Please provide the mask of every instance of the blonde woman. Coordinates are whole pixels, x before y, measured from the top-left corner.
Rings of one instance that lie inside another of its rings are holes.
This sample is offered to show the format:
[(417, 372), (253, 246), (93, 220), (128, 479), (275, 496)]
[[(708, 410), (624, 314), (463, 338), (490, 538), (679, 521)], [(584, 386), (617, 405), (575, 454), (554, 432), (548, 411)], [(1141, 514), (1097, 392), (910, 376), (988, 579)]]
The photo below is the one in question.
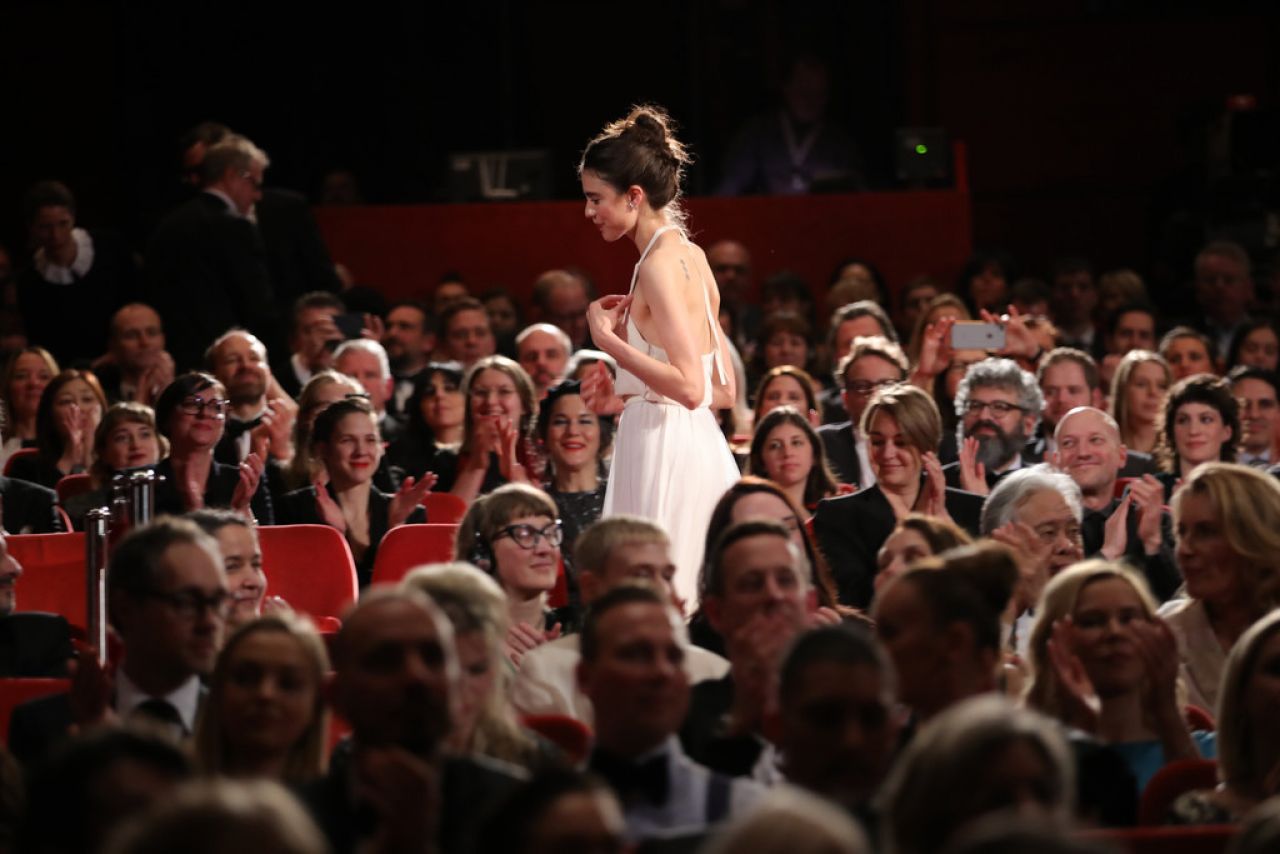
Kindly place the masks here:
[(1110, 393), (1110, 413), (1119, 426), (1121, 442), (1130, 450), (1153, 455), (1159, 443), (1161, 421), (1165, 399), (1173, 380), (1169, 366), (1159, 354), (1146, 350), (1133, 350), (1124, 356), (1115, 372)]

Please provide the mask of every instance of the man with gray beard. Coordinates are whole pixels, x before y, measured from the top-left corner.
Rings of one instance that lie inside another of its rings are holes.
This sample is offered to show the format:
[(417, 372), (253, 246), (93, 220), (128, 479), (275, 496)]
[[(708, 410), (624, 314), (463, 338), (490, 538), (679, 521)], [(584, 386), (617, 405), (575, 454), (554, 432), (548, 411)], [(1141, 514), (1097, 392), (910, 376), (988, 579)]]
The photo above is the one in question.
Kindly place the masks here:
[(959, 459), (943, 468), (948, 486), (985, 495), (1004, 475), (1023, 467), (1022, 451), (1029, 437), (1033, 435), (1043, 411), (1043, 396), (1034, 376), (1009, 359), (989, 358), (969, 367), (957, 390), (955, 397)]

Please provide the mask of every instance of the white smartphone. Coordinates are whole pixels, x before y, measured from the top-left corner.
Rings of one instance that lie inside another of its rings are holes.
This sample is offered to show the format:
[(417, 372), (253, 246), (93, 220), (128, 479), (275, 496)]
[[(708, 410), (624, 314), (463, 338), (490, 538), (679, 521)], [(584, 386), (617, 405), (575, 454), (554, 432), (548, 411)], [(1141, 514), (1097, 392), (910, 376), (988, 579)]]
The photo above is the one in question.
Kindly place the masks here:
[(1005, 347), (1005, 330), (1002, 325), (975, 321), (958, 321), (952, 326), (950, 338), (952, 348), (956, 350), (975, 350), (998, 351)]

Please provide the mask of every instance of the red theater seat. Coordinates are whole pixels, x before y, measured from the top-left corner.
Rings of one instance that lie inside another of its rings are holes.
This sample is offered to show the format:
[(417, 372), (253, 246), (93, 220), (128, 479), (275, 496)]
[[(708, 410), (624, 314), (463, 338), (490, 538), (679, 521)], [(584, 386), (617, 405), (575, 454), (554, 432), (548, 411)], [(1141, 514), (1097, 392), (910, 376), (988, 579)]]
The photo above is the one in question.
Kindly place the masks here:
[(17, 459), (36, 456), (39, 452), (37, 448), (22, 448), (12, 453), (5, 462), (2, 474), (8, 477), (11, 473), (13, 462)]
[(0, 734), (8, 744), (8, 728), (13, 709), (25, 702), (52, 694), (69, 691), (70, 679), (48, 678), (0, 678)]
[(59, 503), (64, 505), (67, 500), (92, 490), (91, 475), (84, 473), (65, 475), (56, 483), (55, 490)]
[(1209, 825), (1188, 827), (1148, 827), (1113, 830), (1094, 830), (1081, 832), (1080, 836), (1087, 839), (1104, 841), (1116, 849), (1134, 854), (1223, 854), (1239, 829), (1233, 825)]
[(537, 733), (553, 743), (561, 749), (570, 763), (575, 766), (585, 763), (589, 753), (593, 737), (591, 729), (575, 718), (563, 715), (544, 714), (523, 716), (521, 722), (527, 728)]
[(353, 558), (349, 546), (341, 533), (331, 526), (313, 525), (264, 526), (258, 529), (268, 594), (281, 596), (293, 609), (317, 618), (326, 617), (339, 618), (358, 595), (358, 582)]
[(428, 524), (459, 524), (467, 511), (467, 504), (461, 497), (448, 493), (428, 493), (422, 504), (426, 511)]
[(1187, 792), (1203, 789), (1212, 789), (1218, 784), (1218, 763), (1213, 760), (1198, 759), (1194, 760), (1180, 760), (1168, 763), (1153, 776), (1143, 791), (1139, 802), (1138, 821), (1139, 826), (1158, 826), (1166, 823), (1169, 810), (1177, 798)]
[(428, 563), (447, 562), (453, 560), (454, 541), (458, 526), (454, 524), (404, 524), (391, 529), (385, 536), (379, 546), (372, 574), (372, 584), (398, 583), (413, 567)]
[(85, 537), (84, 533), (55, 533), (51, 534), (18, 534), (7, 537), (9, 551), (23, 567), (23, 573), (16, 585), (17, 611), (45, 611), (61, 614), (70, 624), (83, 628), (86, 624), (86, 596)]

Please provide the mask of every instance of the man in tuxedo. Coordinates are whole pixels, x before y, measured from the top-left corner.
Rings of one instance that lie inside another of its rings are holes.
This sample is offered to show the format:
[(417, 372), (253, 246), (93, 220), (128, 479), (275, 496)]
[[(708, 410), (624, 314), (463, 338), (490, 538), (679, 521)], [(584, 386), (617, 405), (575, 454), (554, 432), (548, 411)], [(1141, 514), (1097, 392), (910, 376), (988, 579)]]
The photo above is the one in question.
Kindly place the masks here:
[(261, 194), (263, 174), (269, 163), (266, 154), (244, 137), (230, 136), (209, 148), (201, 165), (202, 191), (168, 215), (158, 226), (148, 246), (146, 264), (148, 300), (163, 316), (169, 343), (179, 370), (197, 367), (208, 344), (229, 327), (244, 326), (264, 340), (273, 340), (278, 330), (278, 311), (261, 238), (249, 216)]
[(689, 683), (683, 667), (684, 650), (679, 617), (665, 595), (648, 586), (623, 585), (605, 594), (588, 610), (583, 626), (578, 681), (595, 710), (595, 743), (588, 767), (607, 782), (622, 802), (629, 840), (699, 834), (721, 821), (746, 810), (762, 793), (751, 781), (731, 779), (688, 758), (675, 734), (689, 706)]
[(351, 737), (336, 748), (325, 777), (303, 787), (300, 795), (335, 852), (372, 851), (437, 851), (443, 854), (474, 851), (477, 834), (492, 809), (518, 787), (521, 777), (513, 767), (477, 756), (449, 756), (443, 749), (457, 708), (460, 673), (450, 621), (429, 598), (416, 591), (382, 587), (368, 591), (347, 615), (333, 645), (334, 676), (330, 695), (335, 708), (351, 726)]
[(207, 350), (205, 360), (207, 369), (221, 382), (228, 394), (229, 408), (223, 437), (215, 449), (215, 459), (225, 464), (238, 465), (251, 452), (251, 433), (262, 424), (270, 441), (270, 454), (273, 459), (286, 462), (292, 455), (290, 435), (297, 406), (278, 391), (272, 396), (273, 384), (266, 348), (257, 337), (243, 329), (233, 329), (220, 336)]
[(107, 575), (107, 595), (110, 620), (124, 646), (124, 656), (108, 691), (109, 676), (100, 670), (95, 649), (79, 656), (75, 703), (69, 694), (58, 694), (21, 705), (12, 714), (9, 737), (10, 751), (27, 764), (37, 759), (65, 735), (73, 723), (86, 728), (114, 717), (144, 724), (176, 742), (191, 736), (204, 693), (199, 676), (210, 673), (220, 648), (231, 603), (217, 542), (189, 521), (165, 517), (129, 533), (112, 552)]
[(167, 352), (164, 329), (160, 315), (150, 306), (143, 303), (131, 303), (122, 307), (111, 317), (107, 358), (93, 369), (109, 402), (134, 401), (151, 405), (175, 375), (173, 357)]
[[(575, 545), (573, 561), (584, 605), (589, 606), (603, 595), (621, 585), (643, 581), (662, 592), (676, 608), (680, 607), (671, 584), (675, 569), (671, 559), (669, 538), (661, 527), (646, 519), (617, 514), (595, 522), (580, 535)], [(522, 658), (512, 691), (513, 701), (525, 714), (561, 714), (576, 718), (589, 726), (593, 725), (593, 713), (590, 701), (579, 689), (575, 674), (580, 658), (580, 634), (568, 634), (527, 652)], [(691, 684), (724, 676), (728, 670), (728, 662), (714, 653), (689, 645), (682, 639), (684, 646), (684, 668)]]
[[(1011, 359), (988, 358), (969, 367), (959, 385), (955, 397), (956, 412), (959, 418), (956, 430), (960, 459), (943, 467), (948, 486), (985, 495), (1005, 475), (1023, 466), (1022, 450), (1038, 425), (1044, 406), (1043, 397), (1034, 377)], [(971, 464), (966, 463), (965, 441), (977, 440)]]
[(316, 372), (332, 367), (334, 350), (345, 338), (334, 319), (345, 312), (345, 305), (337, 296), (324, 292), (311, 292), (297, 299), (292, 306), (287, 360), (275, 366), (274, 373), (285, 393), (297, 398), (305, 385)]
[(1266, 470), (1275, 462), (1273, 452), (1280, 420), (1280, 402), (1276, 396), (1280, 380), (1275, 373), (1261, 368), (1239, 365), (1227, 374), (1233, 395), (1239, 403), (1241, 427), (1237, 459), (1238, 463)]
[(860, 434), (861, 417), (871, 397), (878, 388), (906, 380), (908, 368), (907, 359), (899, 346), (885, 337), (870, 336), (853, 339), (847, 354), (840, 362), (835, 373), (841, 392), (841, 399), (849, 420), (823, 425), (817, 430), (825, 449), (828, 463), (840, 482), (864, 488), (875, 484), (875, 477), (870, 467), (865, 437)]
[(413, 390), (414, 379), (426, 366), (436, 346), (435, 331), (425, 304), (415, 301), (402, 301), (392, 306), (385, 319), (385, 332), (382, 342), (388, 356), (394, 381), (393, 392), (388, 404), (388, 409), (394, 417), (404, 420), (408, 417), (405, 406)]
[(389, 443), (395, 440), (403, 430), (403, 425), (387, 413), (387, 404), (392, 391), (392, 378), (388, 356), (381, 344), (371, 339), (358, 338), (346, 341), (338, 347), (334, 354), (334, 366), (336, 370), (357, 380), (366, 391), (371, 406), (377, 418), (382, 440)]

